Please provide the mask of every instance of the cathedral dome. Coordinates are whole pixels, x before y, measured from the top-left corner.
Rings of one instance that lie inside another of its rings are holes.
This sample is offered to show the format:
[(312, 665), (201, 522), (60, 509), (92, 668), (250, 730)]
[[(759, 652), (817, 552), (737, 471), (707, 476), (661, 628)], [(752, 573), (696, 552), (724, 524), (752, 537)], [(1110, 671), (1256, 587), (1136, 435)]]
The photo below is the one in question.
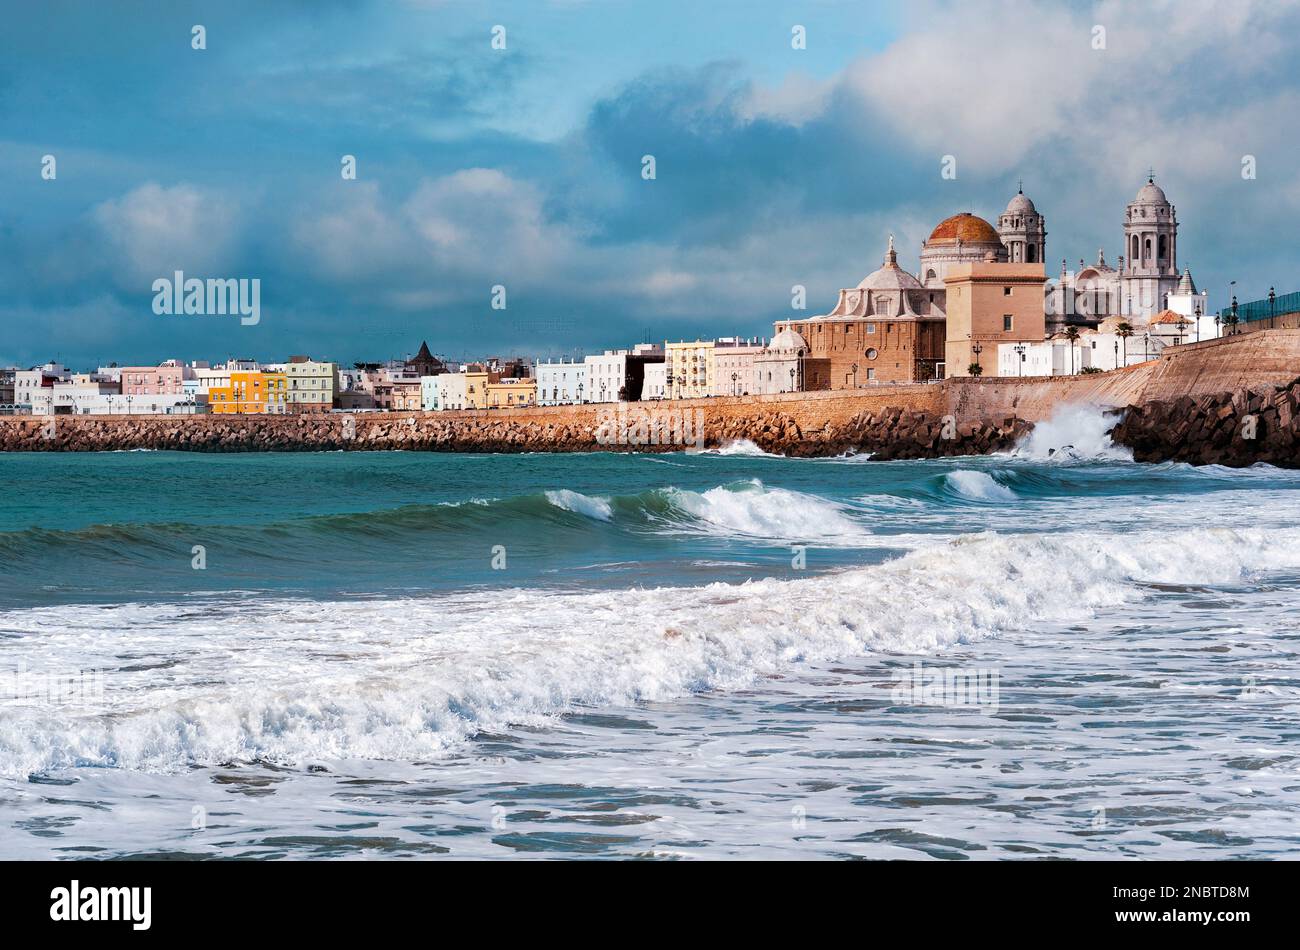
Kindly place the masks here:
[(898, 266), (896, 253), (891, 234), (887, 251), (881, 268), (864, 278), (856, 287), (860, 290), (915, 290), (924, 289), (918, 279)]
[(1036, 213), (1036, 208), (1032, 201), (1026, 196), (1022, 192), (1018, 192), (1010, 201), (1004, 213), (1009, 214), (1032, 214)]
[(970, 212), (963, 212), (944, 219), (935, 227), (926, 244), (961, 242), (965, 244), (978, 243), (986, 243), (1001, 246), (1002, 242), (998, 233), (990, 223)]
[(1149, 179), (1147, 183), (1140, 189), (1134, 200), (1133, 204), (1156, 205), (1169, 205), (1166, 195), (1160, 187), (1154, 184), (1153, 179)]
[(807, 350), (807, 345), (803, 337), (792, 329), (788, 328), (775, 335), (768, 346), (768, 350)]

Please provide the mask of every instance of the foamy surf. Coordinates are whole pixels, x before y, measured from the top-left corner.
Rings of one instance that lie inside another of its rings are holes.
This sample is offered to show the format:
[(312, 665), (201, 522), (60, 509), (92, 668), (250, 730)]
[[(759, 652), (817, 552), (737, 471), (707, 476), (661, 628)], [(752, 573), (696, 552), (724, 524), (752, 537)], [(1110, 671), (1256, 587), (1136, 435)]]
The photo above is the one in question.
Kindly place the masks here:
[(1065, 462), (1092, 461), (1132, 461), (1132, 452), (1126, 448), (1114, 445), (1109, 434), (1118, 421), (1118, 417), (1107, 412), (1103, 407), (1084, 404), (1075, 404), (1059, 407), (1049, 419), (1035, 424), (1033, 429), (1010, 454), (1014, 456), (1041, 461)]
[(185, 605), (68, 606), (7, 611), (0, 620), (12, 636), (7, 655), (32, 675), (75, 668), (103, 670), (103, 694), (80, 705), (4, 700), (0, 717), (0, 774), (11, 779), (79, 766), (172, 772), (197, 764), (265, 761), (288, 764), (346, 759), (423, 760), (455, 754), (477, 731), (504, 731), (516, 724), (544, 725), (574, 708), (602, 708), (673, 699), (703, 691), (740, 689), (804, 665), (885, 652), (927, 653), (1016, 631), (1065, 630), (1150, 595), (1149, 585), (1234, 585), (1261, 571), (1300, 569), (1300, 528), (1281, 530), (1208, 529), (1058, 536), (974, 535), (930, 546), (881, 565), (797, 580), (568, 594), (527, 590), (354, 602), (230, 601)]

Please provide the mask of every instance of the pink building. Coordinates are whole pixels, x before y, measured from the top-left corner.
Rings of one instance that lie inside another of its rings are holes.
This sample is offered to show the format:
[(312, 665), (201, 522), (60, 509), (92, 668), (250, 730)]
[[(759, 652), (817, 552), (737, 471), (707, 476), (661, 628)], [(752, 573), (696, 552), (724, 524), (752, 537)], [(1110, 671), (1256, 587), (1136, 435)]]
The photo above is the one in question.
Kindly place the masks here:
[(122, 395), (180, 395), (184, 393), (184, 379), (195, 379), (195, 371), (175, 360), (168, 360), (157, 366), (151, 367), (124, 367), (120, 369), (121, 391)]

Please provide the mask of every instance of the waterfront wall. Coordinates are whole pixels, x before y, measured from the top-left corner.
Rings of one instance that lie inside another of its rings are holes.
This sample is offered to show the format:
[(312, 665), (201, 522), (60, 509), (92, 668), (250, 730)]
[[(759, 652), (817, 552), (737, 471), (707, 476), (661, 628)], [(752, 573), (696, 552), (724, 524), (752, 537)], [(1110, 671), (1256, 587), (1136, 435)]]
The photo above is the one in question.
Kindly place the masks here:
[[(1110, 373), (1052, 378), (957, 378), (940, 383), (873, 387), (859, 390), (624, 404), (542, 407), (430, 413), (423, 412), (265, 416), (0, 417), (0, 451), (89, 451), (142, 448), (197, 451), (406, 450), (490, 452), (626, 450), (661, 451), (722, 446), (743, 438), (769, 451), (805, 457), (866, 450), (887, 459), (982, 453), (1007, 448), (1064, 404), (1085, 403), (1110, 408), (1142, 407), (1119, 435), (1140, 447), (1144, 458), (1200, 457), (1205, 447), (1183, 450), (1141, 427), (1167, 424), (1186, 434), (1180, 422), (1223, 410), (1224, 400), (1273, 399), (1277, 386), (1288, 387), (1300, 376), (1300, 331), (1281, 328), (1180, 347), (1160, 359)], [(1291, 443), (1266, 441), (1267, 452), (1281, 464), (1300, 465)], [(1279, 418), (1263, 420), (1285, 429), (1292, 419), (1275, 406)], [(1249, 445), (1231, 458), (1250, 458)]]

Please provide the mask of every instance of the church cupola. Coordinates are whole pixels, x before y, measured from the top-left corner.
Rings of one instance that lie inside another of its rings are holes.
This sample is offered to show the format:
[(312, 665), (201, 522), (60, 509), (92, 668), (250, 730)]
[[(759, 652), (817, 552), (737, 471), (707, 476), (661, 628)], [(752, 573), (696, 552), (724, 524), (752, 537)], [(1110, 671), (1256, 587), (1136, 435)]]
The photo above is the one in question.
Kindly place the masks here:
[(1024, 195), (1022, 186), (998, 219), (998, 233), (1007, 251), (1007, 261), (1014, 263), (1033, 263), (1040, 264), (1045, 262), (1045, 219), (1037, 211), (1033, 202)]

